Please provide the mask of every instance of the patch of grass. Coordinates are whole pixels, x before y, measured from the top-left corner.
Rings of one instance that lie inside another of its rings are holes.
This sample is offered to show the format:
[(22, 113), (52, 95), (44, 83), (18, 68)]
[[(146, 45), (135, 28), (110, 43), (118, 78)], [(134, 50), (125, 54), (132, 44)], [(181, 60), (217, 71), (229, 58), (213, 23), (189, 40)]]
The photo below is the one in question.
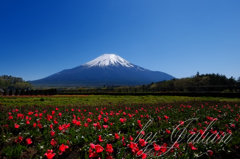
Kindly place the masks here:
[(238, 98), (233, 98), (211, 97), (198, 97), (176, 96), (154, 96), (150, 95), (142, 96), (129, 96), (131, 95), (125, 96), (104, 95), (100, 95), (78, 96), (74, 95), (72, 96), (52, 96), (40, 97), (42, 96), (36, 97), (0, 97), (0, 104), (9, 106), (14, 105), (22, 106), (29, 105), (51, 105), (56, 106), (71, 105), (87, 105), (96, 106), (100, 104), (111, 105), (123, 104), (140, 103), (161, 103), (176, 102), (197, 101), (215, 101), (224, 102), (222, 101), (231, 102), (240, 101), (240, 99)]

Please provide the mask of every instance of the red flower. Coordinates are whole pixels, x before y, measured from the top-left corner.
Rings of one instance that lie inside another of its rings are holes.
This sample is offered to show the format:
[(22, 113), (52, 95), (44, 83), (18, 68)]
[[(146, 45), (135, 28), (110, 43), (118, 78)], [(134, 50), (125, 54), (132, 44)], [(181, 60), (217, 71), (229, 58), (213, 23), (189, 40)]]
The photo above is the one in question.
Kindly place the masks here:
[(123, 123), (126, 121), (126, 118), (120, 118), (120, 122)]
[(163, 153), (167, 151), (167, 144), (165, 142), (161, 147), (160, 145), (160, 150), (158, 154), (159, 156), (162, 152)]
[(104, 122), (108, 122), (108, 118), (104, 118)]
[(23, 137), (21, 136), (20, 136), (14, 141), (18, 143), (19, 143), (23, 141)]
[(56, 134), (54, 133), (56, 132), (52, 131), (50, 132), (51, 136), (54, 136)]
[(129, 143), (131, 144), (126, 145), (130, 148), (133, 149), (137, 147), (137, 143), (131, 142)]
[(38, 126), (40, 129), (44, 127), (40, 124), (38, 124)]
[(178, 142), (175, 142), (174, 147), (178, 148), (179, 150), (179, 146)]
[(170, 134), (172, 132), (170, 130), (166, 129), (166, 133)]
[(103, 140), (100, 134), (98, 137), (99, 142), (103, 142)]
[(81, 122), (80, 121), (76, 121), (76, 124), (77, 126), (81, 126)]
[(53, 138), (50, 143), (52, 146), (55, 146), (57, 143)]
[(19, 127), (19, 126), (16, 122), (14, 126), (14, 127), (18, 129)]
[(181, 126), (182, 125), (185, 123), (182, 121), (179, 122)]
[(194, 144), (190, 143), (189, 144), (190, 149), (195, 150), (197, 150), (197, 148), (192, 145)]
[(43, 155), (47, 156), (48, 159), (52, 159), (55, 155), (57, 153), (53, 153), (53, 150), (47, 150), (47, 152)]
[(113, 159), (113, 157), (111, 156), (107, 156), (106, 159)]
[(102, 146), (97, 144), (96, 146), (95, 144), (95, 149), (97, 153), (101, 153), (104, 149)]
[(65, 150), (66, 149), (70, 148), (66, 145), (63, 144), (59, 146), (59, 151), (60, 149), (59, 155), (61, 155)]
[(130, 138), (130, 141), (133, 141), (133, 138), (130, 134), (129, 140)]
[(27, 138), (26, 141), (29, 146), (32, 142), (33, 141), (29, 138)]
[(169, 117), (165, 115), (164, 116), (164, 117), (167, 121), (169, 118)]
[(159, 151), (161, 147), (159, 145), (155, 144), (154, 145), (154, 149), (155, 151)]
[(30, 124), (29, 119), (28, 121), (27, 119), (26, 124)]
[(143, 153), (143, 151), (141, 150), (137, 152), (137, 156), (141, 156), (143, 158), (141, 159), (146, 159), (147, 158), (147, 154)]
[(212, 150), (208, 150), (207, 152), (208, 156), (212, 156), (213, 155), (213, 151)]
[(88, 127), (88, 123), (85, 123), (84, 126), (87, 127)]
[(115, 133), (115, 139), (118, 139), (116, 140), (120, 139), (120, 138), (119, 134)]
[(103, 125), (103, 126), (105, 129), (108, 128), (108, 125)]
[(58, 123), (57, 120), (54, 120), (54, 124), (57, 124)]
[(139, 145), (143, 147), (144, 146), (145, 146), (147, 142), (143, 139), (139, 139)]
[(65, 128), (63, 126), (59, 125), (58, 129), (61, 131)]
[(105, 151), (108, 153), (112, 153), (113, 152), (113, 148), (111, 144), (107, 144)]
[(91, 122), (92, 121), (89, 117), (87, 120), (87, 122)]
[(89, 149), (89, 158), (97, 157), (99, 155), (96, 153), (92, 151), (94, 150), (90, 149)]
[(95, 145), (92, 143), (90, 143), (90, 147), (93, 149), (95, 149)]
[(235, 125), (233, 124), (229, 125), (233, 128), (235, 128)]

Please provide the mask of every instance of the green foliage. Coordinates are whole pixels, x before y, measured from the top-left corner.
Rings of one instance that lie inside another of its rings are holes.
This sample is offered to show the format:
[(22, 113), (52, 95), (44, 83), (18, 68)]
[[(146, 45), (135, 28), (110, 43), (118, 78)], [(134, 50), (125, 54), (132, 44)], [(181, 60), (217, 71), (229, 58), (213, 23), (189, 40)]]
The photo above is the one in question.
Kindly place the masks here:
[(31, 83), (24, 81), (22, 78), (18, 77), (14, 77), (10, 75), (11, 76), (5, 75), (1, 76), (0, 77), (0, 87), (7, 88), (7, 87), (12, 86), (19, 89), (28, 88), (28, 87), (31, 88), (32, 88), (32, 87)]
[(92, 95), (86, 96), (78, 95), (66, 96), (62, 96), (54, 95), (56, 96), (52, 96), (40, 97), (42, 96), (34, 97), (1, 97), (0, 95), (0, 103), (7, 106), (16, 105), (20, 106), (31, 105), (54, 105), (58, 106), (71, 105), (96, 105), (100, 103), (102, 104), (109, 105), (127, 104), (136, 103), (162, 103), (175, 101), (174, 102), (180, 101), (178, 102), (191, 101), (195, 101), (212, 100), (221, 102), (222, 101), (239, 101), (239, 99), (230, 98), (214, 97), (195, 97), (173, 96), (153, 96), (149, 95), (145, 96), (135, 96), (127, 95), (123, 96), (105, 95)]
[(8, 157), (12, 157), (18, 159), (16, 158), (20, 158), (22, 152), (28, 149), (26, 147), (19, 144), (18, 144), (14, 146), (9, 146), (3, 150), (3, 154), (4, 154)]

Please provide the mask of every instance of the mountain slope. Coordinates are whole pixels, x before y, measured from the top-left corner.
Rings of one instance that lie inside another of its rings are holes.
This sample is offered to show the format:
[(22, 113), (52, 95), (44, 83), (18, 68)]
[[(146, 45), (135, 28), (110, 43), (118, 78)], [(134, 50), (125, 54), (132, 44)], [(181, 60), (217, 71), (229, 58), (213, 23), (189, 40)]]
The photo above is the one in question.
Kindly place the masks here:
[(67, 86), (93, 86), (114, 85), (137, 85), (148, 84), (152, 82), (156, 82), (160, 81), (173, 79), (174, 77), (165, 73), (158, 71), (151, 71), (138, 66), (133, 64), (114, 54), (104, 54), (93, 60), (89, 62), (74, 68), (65, 70), (42, 79), (30, 82), (36, 85), (45, 85), (52, 86), (56, 85)]

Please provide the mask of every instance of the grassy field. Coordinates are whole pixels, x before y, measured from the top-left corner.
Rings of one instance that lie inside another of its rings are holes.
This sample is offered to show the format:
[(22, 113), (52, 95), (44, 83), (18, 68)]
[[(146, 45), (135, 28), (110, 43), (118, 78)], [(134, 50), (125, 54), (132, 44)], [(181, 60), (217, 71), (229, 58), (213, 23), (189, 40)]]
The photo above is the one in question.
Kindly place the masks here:
[[(240, 149), (240, 114), (240, 99), (216, 98), (202, 97), (156, 96), (123, 96), (91, 95), (87, 96), (80, 95), (76, 96), (69, 96), (5, 97), (0, 97), (0, 159), (8, 158), (15, 159), (66, 159), (64, 158), (73, 159), (79, 158), (90, 159), (134, 159), (167, 158), (169, 159), (178, 158), (184, 159), (197, 157), (204, 159), (240, 158), (239, 147)], [(178, 131), (184, 130), (184, 135), (180, 138)], [(156, 134), (155, 137), (150, 134)], [(207, 142), (210, 138), (211, 142)], [(147, 125), (146, 129), (143, 127)]]
[(37, 105), (44, 105), (61, 106), (72, 105), (70, 106), (79, 105), (88, 105), (92, 106), (105, 105), (129, 104), (134, 103), (164, 103), (174, 102), (201, 101), (219, 101), (236, 102), (240, 101), (240, 98), (227, 98), (217, 97), (219, 98), (213, 97), (199, 97), (167, 96), (153, 96), (149, 95), (145, 96), (122, 96), (100, 95), (89, 95), (84, 96), (84, 95), (61, 96), (55, 95), (57, 96), (40, 96), (30, 97), (32, 96), (26, 97), (0, 97), (0, 104), (10, 106), (16, 106)]

